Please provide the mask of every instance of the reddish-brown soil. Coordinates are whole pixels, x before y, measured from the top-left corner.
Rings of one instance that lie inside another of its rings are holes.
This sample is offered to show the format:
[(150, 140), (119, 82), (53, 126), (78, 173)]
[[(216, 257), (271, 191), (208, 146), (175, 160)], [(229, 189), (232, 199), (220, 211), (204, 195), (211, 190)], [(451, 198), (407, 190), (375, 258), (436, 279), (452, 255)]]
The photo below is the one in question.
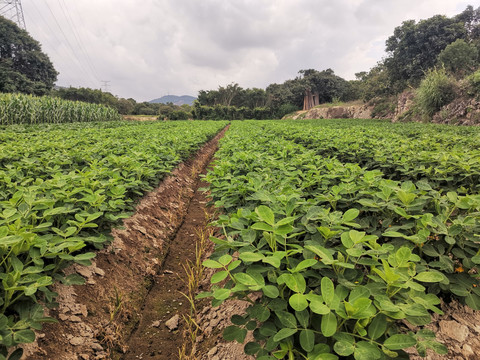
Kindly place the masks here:
[[(160, 273), (145, 300), (139, 324), (127, 342), (128, 352), (121, 358), (126, 360), (135, 359), (178, 359), (179, 349), (183, 344), (183, 335), (185, 324), (182, 315), (188, 315), (192, 309), (188, 300), (183, 294), (188, 294), (187, 279), (184, 267), (189, 262), (195, 262), (196, 246), (200, 236), (204, 235), (210, 216), (208, 212), (213, 210), (206, 208), (207, 199), (204, 193), (198, 190), (198, 185), (190, 204), (182, 225), (178, 231), (168, 250)], [(170, 330), (164, 323), (172, 319), (178, 319), (178, 326), (172, 325)], [(199, 182), (200, 187), (207, 184)]]
[(411, 351), (411, 360), (419, 360), (423, 359), (434, 360), (476, 360), (480, 359), (480, 311), (476, 311), (464, 305), (460, 304), (456, 300), (448, 304), (442, 303), (441, 307), (445, 315), (434, 315), (432, 323), (425, 327), (435, 332), (436, 336), (436, 340), (445, 345), (448, 349), (448, 354), (444, 355), (439, 355), (430, 350), (426, 358), (422, 358), (415, 354), (414, 350)]

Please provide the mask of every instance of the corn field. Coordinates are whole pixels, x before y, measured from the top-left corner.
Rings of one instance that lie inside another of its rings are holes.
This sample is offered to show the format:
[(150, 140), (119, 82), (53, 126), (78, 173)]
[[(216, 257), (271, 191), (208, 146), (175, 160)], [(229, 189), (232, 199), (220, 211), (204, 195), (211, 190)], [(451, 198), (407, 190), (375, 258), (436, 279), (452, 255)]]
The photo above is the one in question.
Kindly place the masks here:
[(43, 97), (35, 97), (30, 95), (5, 93), (0, 95), (0, 125), (23, 124), (58, 123), (89, 122), (121, 120), (117, 110), (101, 105), (81, 102), (64, 100), (57, 98), (45, 96)]

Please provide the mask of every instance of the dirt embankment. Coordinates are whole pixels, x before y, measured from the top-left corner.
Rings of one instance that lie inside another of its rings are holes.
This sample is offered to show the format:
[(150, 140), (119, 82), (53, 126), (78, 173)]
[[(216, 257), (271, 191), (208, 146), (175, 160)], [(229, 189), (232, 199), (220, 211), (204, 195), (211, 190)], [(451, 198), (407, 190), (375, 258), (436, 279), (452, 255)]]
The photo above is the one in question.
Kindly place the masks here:
[[(227, 129), (225, 129), (201, 149), (192, 158), (178, 166), (157, 188), (142, 199), (132, 217), (125, 220), (123, 228), (111, 231), (114, 239), (108, 247), (98, 253), (92, 266), (88, 267), (73, 266), (67, 271), (80, 273), (86, 280), (86, 286), (70, 286), (56, 285), (59, 307), (49, 311), (48, 315), (60, 320), (57, 324), (47, 324), (37, 336), (37, 341), (26, 348), (25, 359), (60, 359), (64, 360), (120, 358), (121, 354), (128, 352), (127, 340), (133, 330), (141, 323), (144, 300), (155, 282), (161, 277), (166, 275), (162, 267), (177, 232), (183, 222), (191, 200), (196, 190), (199, 176), (209, 163), (218, 146), (218, 141)], [(180, 281), (173, 273), (168, 275), (173, 283)], [(176, 306), (172, 300), (167, 308), (172, 309)]]
[(291, 114), (284, 117), (286, 119), (338, 119), (342, 118), (363, 119), (389, 119), (393, 122), (405, 122), (409, 121), (420, 122), (428, 121), (433, 123), (459, 125), (480, 125), (480, 100), (464, 96), (460, 96), (450, 103), (444, 106), (428, 120), (421, 116), (415, 108), (415, 92), (412, 90), (407, 90), (396, 96), (386, 99), (375, 99), (366, 104), (359, 103), (355, 103), (336, 106), (328, 106), (322, 105), (311, 109), (307, 111), (299, 111), (292, 115)]
[(343, 118), (366, 119), (372, 117), (372, 113), (373, 107), (367, 104), (353, 104), (349, 105), (348, 104), (344, 105), (323, 107), (316, 107), (306, 111), (298, 111), (295, 115), (291, 116), (287, 116), (287, 118), (292, 119), (336, 119)]

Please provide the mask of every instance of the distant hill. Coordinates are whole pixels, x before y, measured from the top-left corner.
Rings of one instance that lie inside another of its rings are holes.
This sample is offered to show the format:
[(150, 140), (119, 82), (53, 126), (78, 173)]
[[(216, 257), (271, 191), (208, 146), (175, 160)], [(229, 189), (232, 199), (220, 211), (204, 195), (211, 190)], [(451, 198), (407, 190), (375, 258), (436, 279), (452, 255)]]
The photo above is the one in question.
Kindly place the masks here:
[(185, 95), (181, 96), (171, 95), (168, 95), (149, 101), (151, 103), (164, 103), (164, 104), (168, 103), (172, 103), (179, 106), (184, 104), (193, 105), (193, 103), (196, 99), (196, 97)]

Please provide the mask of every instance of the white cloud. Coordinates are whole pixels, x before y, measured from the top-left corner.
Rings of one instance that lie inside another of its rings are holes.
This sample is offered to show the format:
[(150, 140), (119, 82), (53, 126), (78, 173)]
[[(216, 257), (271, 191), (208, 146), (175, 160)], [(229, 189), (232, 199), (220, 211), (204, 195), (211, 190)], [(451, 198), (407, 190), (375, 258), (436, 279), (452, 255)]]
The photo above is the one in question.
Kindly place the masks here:
[(201, 89), (212, 89), (235, 81), (243, 87), (264, 87), (274, 82), (280, 83), (297, 75), (298, 70), (312, 68), (320, 70), (331, 68), (339, 75), (352, 80), (356, 72), (367, 70), (382, 59), (385, 41), (404, 20), (428, 18), (436, 14), (454, 15), (465, 9), (467, 2), (452, 0), (266, 0), (161, 0), (128, 1), (98, 0), (46, 0), (42, 3), (28, 2), (23, 3), (28, 30), (33, 37), (40, 41), (59, 72), (58, 84), (99, 88), (102, 80), (111, 80), (111, 92), (123, 97), (132, 97), (138, 100), (148, 100), (167, 94), (196, 94)]

